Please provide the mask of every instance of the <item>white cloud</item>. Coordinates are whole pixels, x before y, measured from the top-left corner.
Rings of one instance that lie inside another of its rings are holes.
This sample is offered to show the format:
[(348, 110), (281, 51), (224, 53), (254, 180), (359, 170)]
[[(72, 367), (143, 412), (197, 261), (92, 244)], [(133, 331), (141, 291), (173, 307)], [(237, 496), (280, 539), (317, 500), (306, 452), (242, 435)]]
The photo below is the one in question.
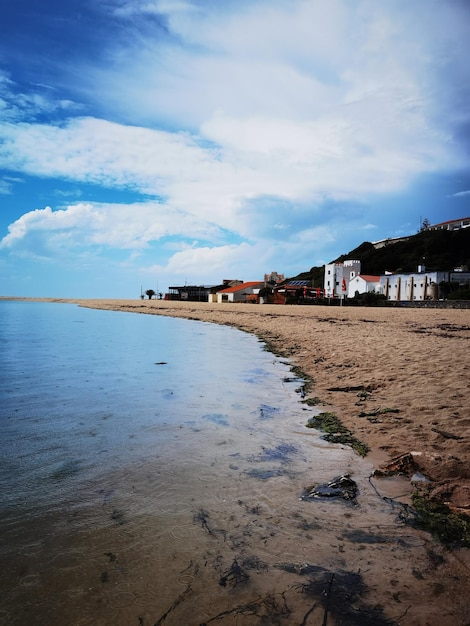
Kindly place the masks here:
[(168, 262), (167, 269), (170, 273), (177, 274), (194, 273), (196, 268), (202, 267), (207, 268), (211, 268), (211, 273), (218, 275), (227, 268), (235, 265), (239, 266), (240, 258), (252, 259), (254, 255), (253, 247), (246, 243), (239, 245), (229, 245), (217, 247), (194, 247), (179, 251), (172, 256)]
[(15, 184), (23, 182), (21, 178), (10, 176), (4, 176), (2, 180), (0, 180), (0, 194), (9, 195), (13, 194), (13, 191)]
[[(324, 206), (372, 204), (385, 193), (399, 193), (422, 175), (465, 167), (469, 163), (460, 150), (454, 124), (468, 122), (468, 107), (455, 107), (454, 99), (468, 83), (469, 71), (465, 53), (470, 32), (454, 3), (417, 3), (362, 0), (274, 0), (267, 2), (208, 2), (184, 0), (119, 1), (113, 13), (137, 36), (120, 38), (118, 30), (104, 43), (103, 62), (77, 64), (68, 87), (96, 104), (103, 117), (72, 117), (77, 108), (66, 98), (54, 100), (43, 85), (23, 96), (7, 75), (0, 75), (0, 106), (2, 110), (0, 167), (34, 176), (95, 184), (113, 190), (128, 189), (156, 199), (129, 205), (91, 202), (71, 205), (60, 211), (45, 209), (28, 212), (13, 223), (1, 244), (4, 249), (29, 249), (52, 255), (53, 250), (95, 245), (140, 252), (156, 242), (174, 236), (173, 249), (166, 243), (167, 261), (158, 266), (169, 272), (189, 272), (197, 263), (207, 271), (235, 265), (249, 269), (278, 258), (280, 263), (302, 257), (303, 250), (314, 242), (317, 256), (323, 255), (322, 247), (340, 237), (335, 214)], [(358, 230), (373, 228), (380, 216), (353, 214), (344, 209), (344, 221)], [(25, 121), (27, 115), (60, 113), (70, 116), (60, 122), (34, 123)], [(0, 193), (11, 189), (4, 183)]]
[(134, 2), (130, 1), (122, 4), (117, 7), (114, 11), (117, 16), (127, 17), (135, 15), (172, 15), (176, 17), (182, 13), (190, 13), (196, 10), (196, 7), (189, 2), (187, 2), (176, 0), (161, 0), (145, 1)]
[[(320, 0), (283, 2), (275, 0), (271, 2), (230, 3), (174, 2), (132, 3), (132, 11), (153, 10), (167, 18), (168, 37), (145, 35), (137, 48), (133, 42), (129, 51), (123, 42), (111, 42), (110, 59), (116, 58), (116, 66), (108, 63), (105, 68), (91, 68), (91, 90), (96, 90), (97, 97), (106, 99), (110, 107), (141, 121), (158, 124), (164, 119), (174, 125), (197, 128), (219, 111), (232, 118), (270, 116), (308, 122), (345, 103), (355, 101), (365, 108), (380, 95), (379, 107), (387, 100), (402, 112), (404, 105), (426, 116), (433, 113), (430, 100), (444, 102), (442, 96), (436, 98), (436, 73), (459, 62), (459, 55), (465, 55), (468, 30), (458, 8), (431, 0), (427, 3), (402, 3), (383, 2), (332, 0), (327, 3)], [(460, 70), (468, 77), (468, 71), (461, 66)]]
[(401, 190), (418, 175), (457, 165), (461, 158), (450, 132), (436, 122), (433, 90), (435, 51), (447, 41), (434, 22), (425, 17), (430, 33), (407, 21), (410, 12), (396, 13), (388, 3), (377, 5), (364, 0), (353, 6), (341, 0), (329, 2), (279, 2), (220, 7), (188, 2), (127, 2), (118, 8), (125, 16), (152, 12), (165, 15), (174, 39), (146, 37), (131, 43), (133, 55), (120, 40), (108, 51), (111, 62), (82, 72), (94, 81), (89, 86), (100, 102), (105, 101), (109, 110), (158, 126), (165, 119), (180, 128), (193, 127), (192, 133), (155, 130), (89, 118), (71, 120), (60, 127), (21, 125), (3, 129), (8, 141), (2, 163), (44, 176), (56, 175), (112, 186), (128, 186), (143, 192), (168, 197), (173, 205), (198, 216), (216, 215), (222, 227), (248, 232), (250, 224), (241, 222), (238, 208), (248, 200), (267, 194), (296, 201), (320, 201), (325, 197), (344, 199)]
[(259, 280), (264, 275), (266, 268), (283, 261), (279, 255), (279, 248), (271, 249), (262, 243), (250, 244), (245, 242), (240, 244), (232, 244), (211, 247), (207, 246), (202, 247), (190, 246), (173, 254), (165, 264), (159, 264), (148, 267), (147, 271), (156, 275), (172, 276), (175, 283), (186, 282), (190, 284), (199, 284), (202, 276), (205, 284), (219, 284), (222, 279)]
[(31, 91), (27, 93), (22, 90), (6, 73), (0, 70), (0, 111), (2, 121), (15, 123), (36, 118), (38, 116), (50, 116), (54, 114), (73, 114), (78, 112), (82, 107), (68, 99), (57, 98), (54, 90), (46, 85), (40, 84), (34, 85)]
[(455, 193), (450, 196), (451, 197), (465, 197), (470, 195), (470, 190), (466, 190), (464, 191)]
[(9, 232), (0, 243), (0, 248), (14, 249), (20, 246), (25, 249), (31, 246), (31, 251), (41, 249), (43, 254), (48, 250), (50, 254), (65, 247), (70, 251), (88, 246), (104, 246), (120, 249), (138, 250), (148, 247), (150, 242), (171, 236), (217, 240), (222, 237), (216, 226), (204, 224), (167, 206), (163, 207), (154, 202), (127, 205), (96, 203), (82, 203), (71, 205), (64, 209), (54, 211), (49, 207), (32, 211), (25, 214), (8, 227)]

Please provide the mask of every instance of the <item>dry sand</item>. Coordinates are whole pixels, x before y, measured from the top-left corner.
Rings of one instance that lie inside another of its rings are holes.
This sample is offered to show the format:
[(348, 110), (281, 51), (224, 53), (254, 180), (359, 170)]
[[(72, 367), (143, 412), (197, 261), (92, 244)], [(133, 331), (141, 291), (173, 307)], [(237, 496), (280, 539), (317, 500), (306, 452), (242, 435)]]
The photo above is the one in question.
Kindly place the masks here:
[[(310, 306), (225, 304), (214, 304), (193, 302), (112, 300), (76, 300), (78, 304), (88, 307), (181, 317), (234, 326), (257, 335), (313, 379), (314, 383), (308, 395), (321, 400), (320, 409), (335, 412), (344, 424), (370, 448), (369, 456), (378, 467), (396, 456), (412, 452), (418, 470), (432, 480), (433, 492), (459, 511), (470, 513), (470, 387), (469, 383), (470, 359), (470, 309), (366, 308)], [(382, 409), (393, 409), (399, 412), (387, 412), (361, 417), (361, 413), (370, 413)], [(357, 387), (363, 387), (366, 393), (362, 393)]]

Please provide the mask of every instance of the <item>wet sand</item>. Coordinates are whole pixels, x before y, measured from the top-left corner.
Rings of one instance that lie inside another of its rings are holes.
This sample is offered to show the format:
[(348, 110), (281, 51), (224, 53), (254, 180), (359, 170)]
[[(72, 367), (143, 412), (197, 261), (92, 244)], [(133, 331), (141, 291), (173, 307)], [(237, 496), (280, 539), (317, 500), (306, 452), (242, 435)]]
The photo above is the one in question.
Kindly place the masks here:
[[(248, 305), (116, 300), (66, 300), (86, 307), (173, 316), (235, 326), (258, 336), (314, 380), (306, 397), (317, 398), (319, 411), (333, 411), (371, 450), (363, 462), (348, 447), (331, 445), (321, 459), (319, 445), (305, 427), (305, 418), (278, 426), (279, 448), (292, 459), (280, 461), (281, 474), (269, 480), (252, 472), (256, 452), (238, 431), (206, 446), (218, 452), (203, 478), (198, 468), (177, 463), (172, 467), (146, 468), (147, 487), (140, 476), (122, 476), (131, 491), (137, 483), (150, 503), (166, 496), (155, 488), (155, 476), (163, 487), (176, 479), (178, 499), (167, 500), (168, 511), (146, 519), (115, 519), (119, 503), (105, 503), (100, 509), (114, 521), (102, 537), (91, 523), (81, 537), (58, 534), (58, 541), (69, 542), (88, 557), (79, 559), (83, 572), (63, 562), (68, 584), (56, 598), (66, 598), (60, 603), (50, 595), (50, 624), (60, 624), (65, 615), (82, 615), (73, 624), (201, 625), (314, 624), (366, 626), (469, 626), (470, 550), (440, 546), (428, 533), (403, 524), (396, 501), (407, 502), (412, 488), (409, 479), (369, 479), (374, 469), (398, 455), (412, 452), (418, 470), (429, 478), (434, 492), (461, 512), (470, 510), (468, 347), (470, 311), (459, 310), (386, 309)], [(299, 495), (308, 482), (331, 479), (339, 467), (352, 473), (360, 488), (359, 507), (327, 501), (299, 501)], [(52, 568), (49, 579), (58, 581), (60, 561), (56, 545), (50, 544)], [(321, 599), (332, 588), (332, 601), (327, 619)], [(291, 437), (302, 454), (291, 455)], [(87, 587), (82, 580), (99, 581)]]

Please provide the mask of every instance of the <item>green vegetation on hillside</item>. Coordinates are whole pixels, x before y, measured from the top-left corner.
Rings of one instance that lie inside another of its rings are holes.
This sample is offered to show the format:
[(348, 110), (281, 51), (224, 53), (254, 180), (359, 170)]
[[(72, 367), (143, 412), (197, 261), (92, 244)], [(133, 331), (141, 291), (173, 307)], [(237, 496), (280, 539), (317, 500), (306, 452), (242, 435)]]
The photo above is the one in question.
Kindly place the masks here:
[(364, 243), (354, 250), (336, 260), (341, 262), (347, 259), (361, 259), (361, 272), (365, 274), (382, 274), (386, 271), (399, 272), (411, 272), (416, 271), (418, 265), (425, 265), (428, 270), (442, 270), (447, 271), (463, 265), (470, 266), (470, 229), (464, 229), (453, 231), (423, 231), (405, 240), (387, 244), (381, 248), (375, 249), (372, 243)]
[[(470, 268), (470, 228), (453, 231), (439, 231), (425, 230), (402, 241), (385, 243), (383, 247), (376, 249), (372, 243), (364, 242), (353, 250), (337, 258), (332, 262), (342, 262), (348, 259), (357, 259), (361, 261), (361, 270), (362, 274), (381, 275), (386, 271), (395, 272), (412, 272), (417, 270), (418, 265), (425, 265), (426, 269), (448, 271), (458, 267), (465, 266)], [(324, 266), (320, 267), (313, 267), (308, 271), (302, 273), (292, 279), (313, 281), (313, 286), (323, 286)]]

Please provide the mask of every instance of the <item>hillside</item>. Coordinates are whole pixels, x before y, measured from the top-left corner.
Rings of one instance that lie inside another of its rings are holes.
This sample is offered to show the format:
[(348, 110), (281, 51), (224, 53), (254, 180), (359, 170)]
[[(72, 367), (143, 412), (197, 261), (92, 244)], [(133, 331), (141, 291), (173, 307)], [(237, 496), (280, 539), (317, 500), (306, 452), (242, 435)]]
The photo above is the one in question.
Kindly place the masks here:
[[(452, 270), (457, 267), (464, 266), (470, 267), (470, 228), (452, 231), (440, 230), (439, 231), (425, 230), (403, 241), (391, 242), (380, 248), (376, 249), (372, 243), (364, 242), (353, 250), (339, 257), (331, 262), (341, 262), (348, 259), (357, 259), (361, 261), (361, 270), (362, 274), (378, 275), (383, 274), (387, 271), (394, 272), (409, 272), (416, 271), (418, 265), (425, 265), (428, 270)], [(309, 270), (298, 275), (295, 279), (314, 280), (314, 286), (323, 286), (324, 266), (320, 267), (313, 267)]]

